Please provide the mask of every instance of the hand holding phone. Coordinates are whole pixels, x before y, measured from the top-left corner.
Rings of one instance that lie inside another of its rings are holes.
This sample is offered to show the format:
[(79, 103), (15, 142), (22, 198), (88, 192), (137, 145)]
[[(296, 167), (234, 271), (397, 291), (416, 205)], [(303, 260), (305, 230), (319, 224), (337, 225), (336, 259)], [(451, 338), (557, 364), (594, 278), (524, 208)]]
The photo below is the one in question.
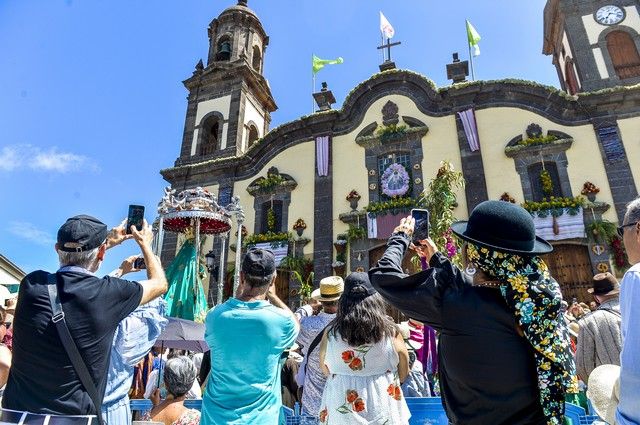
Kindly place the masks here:
[(134, 262), (134, 269), (141, 270), (146, 269), (146, 265), (145, 262), (144, 257), (140, 256), (141, 257), (136, 258)]
[(127, 218), (126, 231), (127, 234), (131, 234), (131, 226), (135, 226), (138, 231), (141, 231), (143, 227), (144, 215), (145, 207), (140, 205), (129, 205), (129, 209)]
[(411, 209), (411, 215), (415, 221), (415, 225), (413, 234), (412, 241), (415, 245), (419, 245), (421, 240), (425, 240), (429, 238), (429, 211), (425, 209)]

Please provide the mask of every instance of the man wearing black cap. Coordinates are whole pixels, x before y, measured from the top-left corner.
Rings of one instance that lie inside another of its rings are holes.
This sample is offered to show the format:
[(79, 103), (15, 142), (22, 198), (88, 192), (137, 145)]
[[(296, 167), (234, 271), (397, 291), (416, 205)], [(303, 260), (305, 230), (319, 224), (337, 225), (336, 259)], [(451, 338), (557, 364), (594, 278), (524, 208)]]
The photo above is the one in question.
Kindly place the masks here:
[(211, 371), (203, 398), (201, 420), (202, 425), (233, 424), (272, 425), (278, 423), (282, 402), (281, 395), (280, 372), (283, 360), (282, 355), (284, 350), (292, 346), (298, 334), (299, 326), (297, 318), (277, 296), (275, 290), (276, 267), (274, 254), (270, 251), (252, 248), (243, 259), (237, 296), (214, 308), (207, 314), (205, 339), (211, 349)]
[(586, 383), (591, 372), (597, 367), (604, 364), (620, 365), (620, 355), (622, 347), (621, 318), (619, 296), (620, 288), (617, 280), (610, 272), (596, 274), (593, 278), (593, 287), (586, 290), (593, 295), (599, 307), (593, 312), (579, 319), (579, 331), (577, 341), (576, 366), (579, 377)]
[[(167, 284), (161, 265), (151, 248), (152, 232), (146, 221), (141, 231), (132, 226), (132, 235), (127, 235), (123, 223), (109, 232), (106, 225), (95, 218), (85, 215), (69, 218), (58, 231), (56, 247), (61, 267), (53, 276), (43, 270), (29, 273), (21, 282), (14, 322), (13, 362), (2, 402), (3, 410), (0, 420), (8, 422), (62, 424), (98, 424), (94, 416), (97, 410), (87, 389), (83, 384), (63, 344), (58, 323), (62, 320), (66, 325), (97, 392), (97, 401), (104, 397), (110, 349), (117, 325), (135, 309), (166, 292)], [(104, 259), (106, 250), (132, 237), (140, 247), (146, 263), (148, 280), (138, 283), (111, 277), (101, 278), (95, 275)], [(54, 287), (63, 311), (54, 318), (49, 290)], [(62, 415), (89, 415), (82, 418), (60, 417)]]

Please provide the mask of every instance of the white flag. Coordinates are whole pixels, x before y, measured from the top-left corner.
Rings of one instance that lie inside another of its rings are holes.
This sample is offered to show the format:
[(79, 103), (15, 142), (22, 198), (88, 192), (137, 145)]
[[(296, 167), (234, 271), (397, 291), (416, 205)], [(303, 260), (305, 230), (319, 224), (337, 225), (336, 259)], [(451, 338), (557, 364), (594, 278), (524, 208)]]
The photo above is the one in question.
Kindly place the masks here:
[(382, 12), (380, 10), (380, 29), (383, 34), (388, 38), (392, 38), (393, 37), (395, 33), (394, 29)]

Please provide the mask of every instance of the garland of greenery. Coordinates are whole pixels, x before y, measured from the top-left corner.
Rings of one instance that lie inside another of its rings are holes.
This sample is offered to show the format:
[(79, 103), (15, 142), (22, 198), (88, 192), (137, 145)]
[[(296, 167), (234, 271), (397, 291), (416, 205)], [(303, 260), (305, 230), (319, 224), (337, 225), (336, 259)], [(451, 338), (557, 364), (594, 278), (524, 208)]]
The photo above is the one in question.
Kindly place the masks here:
[(464, 188), (465, 181), (462, 173), (454, 170), (453, 165), (449, 162), (443, 161), (437, 173), (436, 178), (432, 180), (426, 191), (421, 194), (416, 204), (417, 207), (428, 209), (430, 213), (430, 228), (429, 232), (430, 236), (441, 252), (446, 252), (449, 257), (455, 262), (459, 264), (460, 260), (457, 249), (451, 237), (451, 224), (456, 220), (453, 214), (453, 211), (457, 205), (456, 190)]
[(263, 191), (268, 191), (278, 186), (282, 185), (285, 181), (284, 177), (279, 174), (270, 174), (264, 178), (256, 181), (256, 185)]
[(293, 239), (291, 233), (287, 232), (278, 233), (272, 232), (265, 232), (267, 233), (253, 234), (249, 235), (243, 239), (243, 246), (251, 245), (258, 243), (273, 242), (275, 247), (279, 247), (283, 246)]
[(553, 193), (553, 182), (550, 173), (545, 169), (543, 169), (540, 173), (540, 181), (542, 188), (543, 193), (547, 196), (551, 196)]
[(367, 231), (366, 229), (362, 227), (349, 224), (349, 228), (347, 232), (347, 240), (350, 242), (356, 240), (363, 239), (368, 236), (367, 235)]
[(385, 143), (385, 142), (399, 138), (405, 135), (408, 130), (408, 126), (404, 125), (391, 124), (391, 125), (381, 127), (376, 131), (376, 135), (379, 136), (381, 143)]
[(574, 215), (578, 214), (580, 208), (584, 206), (585, 202), (585, 198), (581, 196), (573, 197), (556, 197), (552, 196), (549, 198), (543, 198), (541, 202), (527, 201), (520, 205), (534, 216), (537, 216), (544, 219), (550, 215), (558, 217), (566, 213), (570, 215)]
[(267, 228), (269, 232), (273, 232), (275, 228), (276, 220), (276, 215), (274, 210), (272, 207), (268, 209), (267, 214)]
[(370, 217), (374, 217), (390, 213), (395, 215), (403, 212), (407, 212), (416, 205), (416, 201), (412, 198), (408, 197), (404, 197), (400, 198), (393, 198), (387, 201), (376, 202), (372, 202), (364, 209)]
[(546, 135), (548, 136), (533, 137), (526, 139), (517, 142), (517, 146), (529, 146), (542, 145), (550, 143), (554, 141), (558, 140), (558, 137), (554, 135)]

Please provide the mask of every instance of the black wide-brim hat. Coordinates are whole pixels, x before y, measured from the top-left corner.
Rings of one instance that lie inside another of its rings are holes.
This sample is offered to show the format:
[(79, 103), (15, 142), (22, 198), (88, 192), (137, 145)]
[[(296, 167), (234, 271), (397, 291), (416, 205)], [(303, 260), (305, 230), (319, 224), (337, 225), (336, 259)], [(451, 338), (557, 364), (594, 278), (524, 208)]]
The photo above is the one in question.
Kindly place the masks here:
[(459, 221), (452, 224), (451, 228), (453, 233), (463, 240), (501, 252), (524, 255), (537, 255), (549, 253), (554, 249), (547, 241), (535, 235), (535, 227), (532, 216), (524, 208), (508, 202), (500, 201), (486, 201), (477, 205), (472, 212), (468, 221)]

